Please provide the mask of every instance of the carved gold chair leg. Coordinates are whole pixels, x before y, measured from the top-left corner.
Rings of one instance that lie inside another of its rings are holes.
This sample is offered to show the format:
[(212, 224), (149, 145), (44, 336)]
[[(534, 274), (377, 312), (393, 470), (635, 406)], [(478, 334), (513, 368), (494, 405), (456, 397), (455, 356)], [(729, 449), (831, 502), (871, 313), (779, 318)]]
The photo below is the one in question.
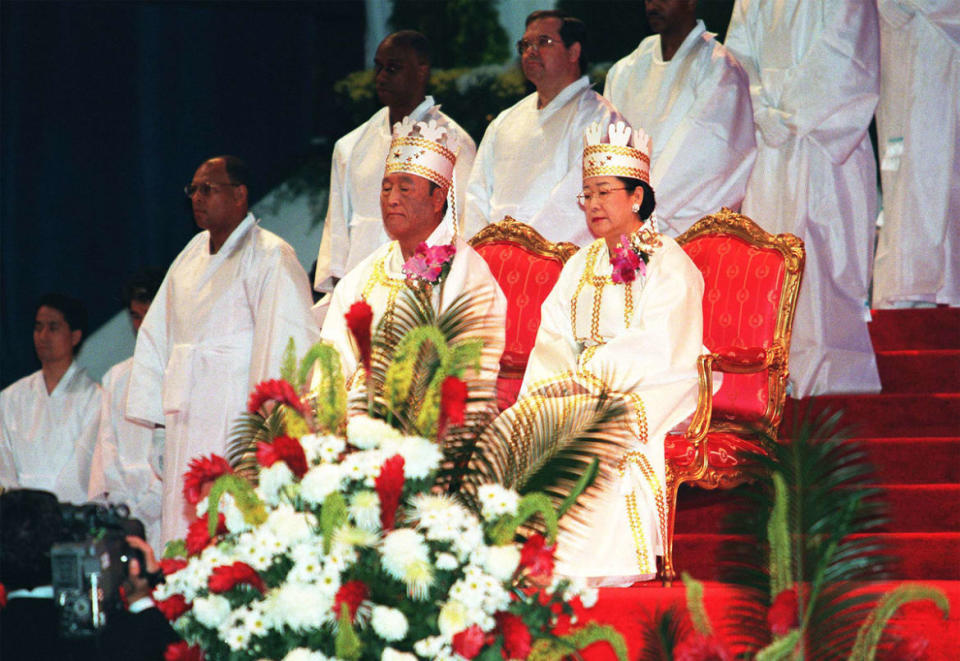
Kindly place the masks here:
[(661, 579), (664, 587), (670, 587), (676, 578), (676, 574), (673, 561), (673, 548), (678, 486), (678, 482), (668, 471), (666, 482), (666, 500), (668, 505), (667, 516), (667, 534), (663, 542), (663, 553), (661, 565)]

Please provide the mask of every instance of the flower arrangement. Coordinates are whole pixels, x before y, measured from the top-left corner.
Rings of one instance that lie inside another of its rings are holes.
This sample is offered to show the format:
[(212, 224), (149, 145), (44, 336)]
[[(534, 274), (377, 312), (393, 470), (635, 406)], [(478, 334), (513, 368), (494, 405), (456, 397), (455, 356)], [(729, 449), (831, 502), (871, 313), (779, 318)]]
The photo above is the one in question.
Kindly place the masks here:
[(428, 246), (425, 242), (421, 242), (416, 248), (413, 254), (401, 267), (408, 280), (425, 284), (434, 285), (443, 280), (449, 272), (457, 248), (452, 244), (443, 244), (435, 246)]
[(629, 236), (625, 234), (621, 235), (619, 245), (610, 256), (610, 261), (613, 268), (612, 279), (615, 283), (621, 284), (633, 282), (638, 274), (642, 277), (646, 277), (646, 265), (654, 251), (660, 245), (660, 241), (652, 231), (646, 228), (642, 228)]

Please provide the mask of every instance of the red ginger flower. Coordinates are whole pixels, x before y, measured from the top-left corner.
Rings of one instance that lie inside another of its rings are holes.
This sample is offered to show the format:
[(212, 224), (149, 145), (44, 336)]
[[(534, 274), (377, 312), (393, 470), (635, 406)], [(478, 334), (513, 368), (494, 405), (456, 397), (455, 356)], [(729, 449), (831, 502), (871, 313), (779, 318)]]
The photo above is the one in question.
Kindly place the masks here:
[(375, 480), (375, 488), (379, 498), (381, 509), (380, 513), (382, 530), (387, 531), (394, 527), (396, 511), (398, 507), (404, 483), (404, 458), (398, 454), (386, 460), (382, 466), (379, 474)]
[(279, 436), (271, 444), (258, 440), (256, 456), (259, 464), (264, 467), (272, 466), (277, 461), (283, 461), (298, 479), (302, 478), (308, 470), (307, 462), (303, 448), (298, 440), (285, 436)]
[(164, 558), (159, 561), (159, 567), (165, 577), (167, 576), (181, 570), (187, 566), (187, 560), (180, 558)]
[(185, 641), (182, 640), (169, 644), (164, 653), (164, 661), (203, 661), (204, 657), (202, 649), (196, 646), (191, 646)]
[(173, 622), (190, 609), (192, 605), (187, 603), (182, 594), (175, 594), (165, 600), (155, 602), (158, 609), (165, 617), (168, 621)]
[(554, 552), (557, 545), (546, 546), (545, 538), (540, 533), (535, 533), (526, 541), (521, 550), (520, 567), (526, 569), (531, 577), (542, 577), (548, 579), (552, 576), (554, 568)]
[(468, 393), (466, 383), (454, 376), (449, 376), (442, 382), (441, 392), (440, 412), (438, 430), (441, 435), (448, 424), (457, 425), (463, 425), (465, 407)]
[(369, 375), (371, 366), (371, 332), (373, 320), (373, 311), (369, 304), (362, 299), (352, 304), (345, 316), (346, 323), (357, 344), (361, 362)]
[(768, 612), (767, 617), (771, 632), (776, 636), (786, 635), (790, 630), (799, 626), (798, 607), (798, 598), (795, 586), (777, 594)]
[(716, 636), (704, 636), (700, 634), (693, 634), (688, 636), (674, 648), (674, 661), (732, 661), (733, 657), (729, 650)]
[(478, 655), (486, 642), (486, 635), (478, 624), (474, 624), (454, 635), (452, 641), (452, 649), (458, 655), (467, 659), (472, 659)]
[(229, 591), (238, 584), (247, 584), (258, 590), (261, 594), (265, 592), (266, 588), (258, 573), (248, 564), (238, 561), (230, 565), (223, 565), (214, 568), (208, 580), (208, 585), (211, 592), (216, 593), (221, 593)]
[(342, 604), (347, 604), (349, 609), (351, 622), (355, 620), (357, 611), (362, 603), (369, 595), (369, 589), (362, 581), (356, 580), (346, 582), (339, 588), (335, 596), (335, 603), (332, 610), (338, 618), (342, 608)]
[(202, 499), (204, 489), (222, 475), (233, 473), (232, 469), (227, 461), (219, 455), (212, 454), (207, 457), (198, 457), (191, 460), (188, 471), (184, 475), (184, 481), (183, 494), (188, 503), (195, 505)]
[(248, 412), (253, 413), (259, 411), (265, 402), (272, 401), (289, 406), (303, 415), (307, 415), (307, 408), (302, 401), (290, 383), (281, 379), (265, 380), (258, 384), (248, 400)]
[(531, 649), (532, 637), (522, 618), (512, 613), (501, 611), (494, 616), (497, 624), (497, 630), (504, 635), (503, 658), (508, 659), (526, 659), (529, 655)]
[[(212, 540), (209, 534), (209, 524), (208, 513), (199, 518), (189, 525), (185, 543), (189, 555), (193, 556), (198, 554), (210, 544)], [(218, 513), (218, 528), (216, 532), (217, 535), (225, 534), (227, 530), (223, 513)]]

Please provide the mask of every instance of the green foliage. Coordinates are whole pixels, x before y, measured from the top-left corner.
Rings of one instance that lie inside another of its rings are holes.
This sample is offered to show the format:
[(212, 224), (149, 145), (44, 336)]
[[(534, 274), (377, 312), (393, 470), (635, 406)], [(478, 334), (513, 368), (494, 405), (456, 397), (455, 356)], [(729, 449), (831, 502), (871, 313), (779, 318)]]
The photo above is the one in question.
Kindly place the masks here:
[(315, 385), (311, 392), (311, 398), (315, 400), (316, 421), (320, 428), (328, 433), (335, 433), (346, 421), (346, 403), (347, 395), (339, 355), (335, 348), (328, 344), (321, 342), (314, 345), (301, 360), (298, 375), (298, 384), (304, 385), (312, 367)]
[(772, 476), (774, 488), (774, 502), (767, 528), (767, 532), (770, 548), (769, 556), (770, 576), (770, 594), (775, 596), (792, 585), (792, 573), (788, 524), (789, 494), (781, 472), (775, 471)]
[(324, 500), (321, 508), (320, 519), (320, 528), (323, 536), (324, 554), (329, 553), (336, 532), (348, 519), (348, 511), (346, 503), (342, 495), (339, 491), (332, 491)]
[(440, 3), (435, 0), (394, 0), (390, 23), (393, 30), (412, 29), (420, 31), (431, 40), (432, 62), (436, 67), (472, 66), (501, 63), (506, 60), (510, 53), (506, 32), (500, 24), (497, 9), (498, 0), (446, 0)]
[(187, 557), (187, 551), (184, 538), (168, 541), (161, 556), (166, 559), (179, 558)]
[(503, 516), (494, 527), (491, 535), (494, 544), (501, 545), (509, 543), (513, 540), (517, 530), (535, 515), (540, 514), (547, 532), (547, 544), (554, 544), (558, 530), (557, 514), (549, 498), (541, 493), (532, 493), (524, 496), (518, 504), (516, 516)]
[(338, 621), (338, 629), (335, 641), (335, 653), (337, 658), (351, 661), (355, 661), (361, 658), (363, 646), (352, 625), (349, 605), (343, 602)]
[(283, 407), (277, 406), (265, 419), (258, 413), (244, 412), (239, 416), (231, 430), (226, 446), (225, 457), (235, 472), (254, 482), (258, 471), (258, 465), (256, 459), (256, 449), (258, 441), (269, 442), (284, 433), (284, 416)]
[(708, 615), (705, 608), (703, 598), (703, 584), (685, 572), (683, 572), (681, 577), (685, 587), (686, 601), (692, 624), (695, 631), (701, 635), (709, 637), (713, 634), (713, 629)]
[(290, 337), (283, 354), (280, 369), (280, 378), (292, 384), (295, 390), (299, 390), (301, 381), (298, 381), (296, 373), (297, 358), (295, 339)]
[(622, 635), (610, 625), (601, 625), (595, 622), (590, 622), (585, 626), (572, 633), (551, 640), (546, 638), (540, 639), (534, 644), (528, 657), (528, 661), (560, 661), (570, 656), (572, 652), (582, 649), (597, 642), (604, 641), (608, 643), (620, 661), (627, 661), (628, 655), (626, 644)]
[(242, 513), (245, 521), (249, 524), (255, 526), (265, 522), (267, 518), (267, 512), (262, 502), (256, 494), (250, 482), (236, 474), (227, 474), (219, 477), (210, 490), (208, 497), (208, 532), (211, 537), (215, 537), (218, 524), (219, 505), (221, 497), (224, 493), (231, 493), (237, 507)]
[(787, 635), (778, 638), (758, 652), (754, 661), (778, 661), (789, 658), (794, 654), (794, 650), (801, 639), (802, 633), (801, 629), (795, 629), (790, 631)]
[(675, 647), (684, 639), (691, 634), (692, 628), (689, 616), (678, 604), (673, 604), (664, 610), (659, 610), (651, 617), (646, 617), (640, 621), (642, 648), (637, 661), (673, 661)]
[(949, 616), (950, 608), (949, 600), (942, 590), (930, 586), (914, 584), (904, 584), (886, 593), (864, 622), (859, 631), (849, 661), (873, 661), (876, 655), (877, 647), (885, 627), (892, 616), (904, 605), (911, 602), (925, 600), (930, 600), (939, 608), (945, 619)]

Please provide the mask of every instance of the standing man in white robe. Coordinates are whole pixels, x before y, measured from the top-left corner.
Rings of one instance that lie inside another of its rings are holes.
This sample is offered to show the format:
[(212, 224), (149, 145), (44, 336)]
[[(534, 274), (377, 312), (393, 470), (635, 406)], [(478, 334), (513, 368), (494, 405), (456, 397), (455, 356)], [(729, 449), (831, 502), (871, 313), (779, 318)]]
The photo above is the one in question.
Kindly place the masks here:
[(881, 61), (880, 97), (877, 118), (883, 197), (883, 217), (874, 269), (873, 306), (879, 308), (942, 304), (960, 307), (960, 4), (954, 0), (879, 0)]
[(102, 390), (74, 360), (86, 331), (87, 312), (79, 301), (60, 294), (48, 294), (41, 298), (36, 310), (33, 337), (36, 352), (41, 364), (40, 370), (15, 382), (0, 393), (0, 487), (7, 489), (26, 488), (50, 491), (62, 501), (86, 503), (91, 460), (96, 440)]
[[(317, 263), (314, 285), (316, 292), (332, 293), (335, 283), (377, 248), (389, 241), (382, 224), (378, 202), (372, 192), (378, 190), (391, 141), (392, 126), (407, 116), (416, 121), (436, 121), (446, 126), (459, 144), (455, 168), (457, 200), (461, 200), (476, 154), (476, 145), (468, 133), (440, 110), (433, 97), (425, 94), (430, 74), (429, 41), (417, 31), (405, 30), (388, 35), (379, 46), (374, 59), (376, 93), (384, 106), (367, 121), (336, 142), (332, 158), (329, 201)], [(329, 297), (325, 297), (315, 308), (320, 324), (329, 304)], [(450, 217), (452, 231), (458, 231), (458, 217)], [(461, 209), (454, 211), (460, 217)]]
[(876, 5), (862, 0), (837, 0), (827, 3), (804, 0), (736, 0), (725, 42), (749, 75), (759, 151), (742, 206), (742, 212), (772, 233), (792, 232), (805, 242), (807, 261), (794, 324), (790, 360), (790, 379), (795, 397), (844, 392), (875, 392), (881, 388), (867, 323), (870, 314), (867, 305), (877, 204), (876, 167), (868, 130), (879, 94), (879, 46)]
[(468, 187), (464, 215), (465, 236), (471, 236), (488, 224), (497, 222), (508, 216), (530, 225), (551, 241), (567, 241), (583, 246), (593, 241), (576, 198), (581, 188), (582, 135), (586, 127), (595, 121), (607, 125), (623, 118), (611, 103), (592, 90), (586, 73), (587, 57), (585, 52), (586, 28), (581, 21), (554, 10), (532, 12), (526, 19), (526, 31), (517, 45), (524, 74), (537, 91), (499, 114), (488, 127), (479, 147)]
[(312, 315), (309, 283), (292, 247), (275, 235), (261, 228), (248, 209), (248, 177), (246, 165), (233, 155), (210, 158), (200, 166), (186, 189), (197, 225), (204, 230), (194, 237), (171, 265), (138, 333), (127, 399), (126, 416), (166, 427), (163, 469), (162, 543), (183, 536), (193, 515), (182, 496), (182, 480), (190, 461), (197, 456), (223, 452), (231, 429), (253, 387), (262, 380), (279, 377), (280, 363), (290, 337), (301, 354), (319, 338)]
[[(162, 458), (165, 434), (164, 428), (130, 419), (125, 414), (128, 387), (133, 361), (132, 356), (107, 370), (102, 382), (103, 394), (98, 433), (90, 472), (89, 499), (128, 505), (131, 515), (144, 523), (147, 541), (153, 545), (159, 544), (162, 497)], [(135, 275), (124, 289), (124, 300), (135, 336), (138, 331), (163, 278), (163, 272), (149, 269)]]
[(644, 39), (633, 53), (615, 63), (607, 74), (604, 95), (622, 112), (633, 126), (643, 126), (653, 141), (651, 184), (658, 196), (656, 217), (661, 231), (675, 238), (702, 217), (726, 207), (739, 211), (756, 155), (756, 146), (748, 77), (734, 58), (696, 16), (697, 0), (646, 0), (647, 18), (655, 34)]

